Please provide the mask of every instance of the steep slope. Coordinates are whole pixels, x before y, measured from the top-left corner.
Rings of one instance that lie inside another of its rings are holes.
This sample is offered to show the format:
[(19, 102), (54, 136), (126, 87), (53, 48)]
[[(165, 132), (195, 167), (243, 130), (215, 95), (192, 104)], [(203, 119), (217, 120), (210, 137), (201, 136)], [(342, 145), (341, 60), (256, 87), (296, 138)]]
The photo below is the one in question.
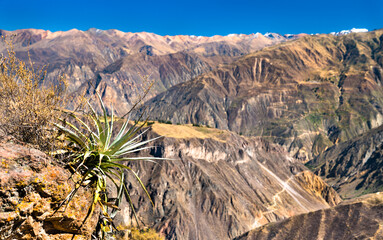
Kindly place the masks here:
[[(291, 158), (279, 147), (257, 138), (245, 138), (230, 132), (217, 129), (179, 125), (171, 125), (154, 123), (153, 128), (153, 133), (168, 136), (155, 142), (156, 148), (151, 149), (150, 154), (160, 157), (165, 157), (175, 159), (156, 163), (136, 163), (131, 166), (138, 171), (154, 202), (156, 208), (152, 209), (142, 192), (136, 192), (139, 187), (132, 187), (132, 197), (141, 220), (166, 235), (168, 239), (230, 239), (240, 235), (258, 226), (286, 218), (298, 214), (329, 207), (339, 203), (340, 199), (334, 190), (327, 185), (319, 178), (306, 169), (302, 164)], [(119, 217), (119, 226), (129, 225), (130, 221), (128, 212), (123, 212)], [(128, 182), (134, 186), (136, 182), (133, 176), (128, 174)]]
[(115, 106), (116, 112), (122, 114), (128, 111), (131, 106), (137, 99), (139, 93), (143, 93), (149, 82), (144, 82), (145, 76), (149, 76), (148, 81), (156, 80), (149, 94), (149, 97), (164, 91), (170, 87), (177, 84), (191, 79), (216, 67), (217, 65), (233, 61), (233, 57), (227, 56), (212, 56), (206, 57), (190, 52), (178, 52), (178, 53), (156, 56), (149, 56), (143, 53), (131, 55), (120, 59), (105, 67), (101, 72), (96, 72), (95, 81), (86, 82), (77, 89), (77, 92), (85, 91), (92, 94), (95, 88), (102, 94), (103, 100), (109, 104)]
[(383, 126), (379, 127), (348, 141), (336, 145), (328, 149), (317, 157), (306, 164), (315, 171), (315, 173), (324, 178), (330, 185), (334, 187), (343, 198), (350, 198), (364, 194), (383, 190)]
[[(178, 83), (194, 78), (200, 74), (211, 70), (222, 63), (229, 63), (241, 56), (268, 46), (291, 39), (280, 35), (275, 38), (266, 37), (259, 33), (247, 35), (241, 34), (234, 34), (226, 36), (215, 36), (209, 37), (180, 35), (174, 36), (162, 36), (151, 33), (127, 33), (116, 30), (106, 30), (90, 29), (86, 31), (72, 30), (64, 32), (54, 32), (32, 29), (8, 31), (0, 30), (0, 36), (10, 36), (14, 35), (13, 40), (17, 54), (21, 59), (28, 60), (28, 51), (32, 61), (38, 66), (48, 65), (47, 78), (48, 82), (54, 81), (61, 74), (65, 74), (68, 79), (70, 92), (78, 91), (85, 92), (91, 97), (94, 92), (94, 86), (100, 92), (105, 93), (104, 99), (110, 107), (113, 102), (117, 112), (123, 113), (139, 95), (145, 87), (142, 76), (150, 75), (150, 80), (156, 82), (149, 96), (154, 96), (159, 93)], [(5, 44), (0, 42), (0, 52), (4, 52)]]
[(147, 102), (151, 118), (156, 119), (169, 120), (176, 123), (199, 123), (233, 131), (247, 135), (263, 136), (284, 146), (291, 154), (305, 162), (335, 143), (347, 140), (383, 123), (383, 92), (382, 85), (383, 47), (383, 29), (366, 33), (354, 33), (339, 37), (329, 35), (307, 36), (297, 40), (270, 47), (248, 55), (231, 64), (222, 66), (193, 80), (175, 86)]
[(281, 239), (304, 239), (308, 240), (321, 239), (335, 240), (340, 239), (383, 239), (383, 193), (366, 195), (362, 198), (346, 201), (336, 207), (317, 211), (292, 217), (283, 221), (277, 223), (269, 224), (253, 230), (236, 239), (246, 240)]

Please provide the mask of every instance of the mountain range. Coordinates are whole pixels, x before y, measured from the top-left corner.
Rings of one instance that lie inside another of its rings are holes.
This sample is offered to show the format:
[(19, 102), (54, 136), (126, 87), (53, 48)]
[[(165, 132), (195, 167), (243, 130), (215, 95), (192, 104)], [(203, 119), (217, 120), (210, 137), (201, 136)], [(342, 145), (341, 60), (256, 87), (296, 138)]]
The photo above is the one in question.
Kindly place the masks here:
[[(383, 30), (367, 31), (355, 29), (328, 34), (315, 34), (281, 35), (276, 33), (256, 34), (232, 34), (225, 36), (161, 36), (151, 33), (127, 33), (116, 30), (99, 30), (54, 32), (32, 29), (11, 31), (0, 30), (0, 35), (11, 39), (18, 57), (25, 60), (31, 59), (37, 67), (47, 65), (46, 83), (55, 82), (58, 76), (66, 74), (69, 94), (82, 95), (92, 99), (98, 91), (107, 106), (108, 112), (114, 111), (118, 115), (124, 115), (153, 81), (153, 85), (145, 101), (138, 107), (133, 119), (145, 113), (151, 123), (151, 130), (144, 135), (144, 139), (161, 135), (152, 148), (138, 153), (139, 155), (171, 158), (171, 161), (130, 163), (139, 174), (154, 202), (153, 209), (132, 175), (127, 174), (126, 181), (140, 220), (170, 239), (311, 239), (383, 238), (382, 225), (383, 203), (380, 195), (375, 193), (383, 190), (382, 166), (383, 96), (382, 82), (383, 66)], [(130, 227), (132, 223), (129, 204), (124, 202), (116, 218), (119, 229)], [(345, 221), (349, 227), (343, 231), (338, 222)], [(5, 52), (6, 43), (0, 42), (0, 52)], [(73, 107), (74, 102), (69, 102), (67, 107)]]
[(266, 48), (242, 57), (230, 64), (221, 66), (192, 80), (176, 85), (146, 102), (145, 107), (153, 119), (167, 120), (176, 123), (190, 123), (206, 125), (229, 130), (249, 136), (262, 136), (285, 147), (291, 156), (307, 161), (335, 143), (346, 141), (372, 128), (380, 126), (383, 120), (382, 59), (382, 50), (383, 30), (364, 33), (355, 33), (343, 36), (323, 35), (307, 36)]
[[(127, 33), (116, 30), (106, 30), (90, 29), (86, 31), (80, 31), (75, 29), (65, 32), (54, 32), (32, 29), (10, 31), (0, 31), (0, 36), (7, 36), (12, 39), (17, 56), (24, 60), (28, 60), (28, 54), (37, 67), (47, 66), (47, 82), (55, 81), (60, 75), (65, 74), (68, 82), (69, 92), (74, 92), (88, 96), (94, 96), (94, 88), (101, 93), (108, 106), (114, 105), (115, 111), (120, 114), (124, 114), (141, 95), (137, 94), (143, 91), (153, 80), (154, 84), (148, 97), (150, 97), (162, 92), (175, 85), (192, 79), (215, 68), (219, 65), (229, 63), (241, 56), (268, 46), (300, 37), (302, 35), (294, 35), (284, 36), (277, 34), (267, 37), (259, 33), (247, 35), (241, 34), (232, 34), (225, 36), (215, 36), (211, 37), (180, 35), (172, 36), (162, 36), (147, 32), (135, 33)], [(6, 46), (3, 42), (0, 46), (0, 52), (4, 50)], [(144, 80), (148, 77), (148, 81)]]

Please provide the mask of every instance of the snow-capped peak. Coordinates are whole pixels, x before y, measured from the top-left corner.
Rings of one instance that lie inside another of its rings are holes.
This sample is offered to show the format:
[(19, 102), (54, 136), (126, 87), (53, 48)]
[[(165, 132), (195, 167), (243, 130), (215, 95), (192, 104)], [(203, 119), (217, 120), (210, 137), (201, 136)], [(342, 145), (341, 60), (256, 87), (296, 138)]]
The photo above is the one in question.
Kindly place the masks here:
[(368, 32), (368, 29), (364, 28), (356, 29), (358, 28), (353, 28), (352, 27), (351, 32), (355, 33), (364, 32)]
[(364, 28), (353, 28), (350, 30), (343, 30), (339, 32), (331, 32), (330, 34), (337, 36), (346, 35), (351, 33), (355, 33), (368, 32), (368, 29)]

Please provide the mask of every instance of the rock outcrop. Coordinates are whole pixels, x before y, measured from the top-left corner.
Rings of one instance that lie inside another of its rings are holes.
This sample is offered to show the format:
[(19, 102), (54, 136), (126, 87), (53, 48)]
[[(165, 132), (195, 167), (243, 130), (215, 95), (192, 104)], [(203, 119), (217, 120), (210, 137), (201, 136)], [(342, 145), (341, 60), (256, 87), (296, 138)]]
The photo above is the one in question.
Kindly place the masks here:
[(65, 240), (70, 239), (76, 233), (76, 239), (89, 239), (95, 228), (96, 223), (98, 219), (97, 212), (82, 225), (92, 198), (91, 192), (81, 189), (63, 212), (64, 207), (54, 214), (58, 206), (66, 197), (74, 186), (68, 179), (70, 175), (69, 171), (65, 170), (54, 161), (41, 152), (30, 147), (16, 144), (12, 142), (1, 142), (0, 148), (0, 239), (26, 239), (35, 240), (39, 239), (50, 240)]
[(259, 228), (253, 230), (235, 239), (238, 240), (249, 240), (278, 239), (282, 240), (289, 239), (304, 239), (308, 240), (321, 239), (335, 240), (342, 239), (383, 239), (383, 193), (377, 193), (364, 196), (362, 198), (346, 201), (335, 207), (295, 216), (277, 223), (268, 224)]

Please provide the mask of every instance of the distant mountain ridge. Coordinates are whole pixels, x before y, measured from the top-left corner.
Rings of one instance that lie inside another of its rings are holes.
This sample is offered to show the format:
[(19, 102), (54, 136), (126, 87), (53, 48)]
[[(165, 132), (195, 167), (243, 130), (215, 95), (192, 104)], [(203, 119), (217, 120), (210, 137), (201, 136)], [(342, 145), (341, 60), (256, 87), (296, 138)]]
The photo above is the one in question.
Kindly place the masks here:
[(355, 33), (368, 32), (368, 29), (364, 28), (353, 28), (349, 30), (343, 30), (339, 32), (331, 32), (330, 34), (337, 36), (348, 35), (346, 34)]
[[(20, 58), (27, 60), (29, 51), (31, 58), (38, 66), (49, 65), (48, 70), (47, 81), (53, 81), (60, 74), (65, 74), (68, 79), (70, 92), (80, 91), (85, 92), (92, 97), (94, 93), (94, 86), (101, 94), (108, 106), (113, 104), (116, 112), (122, 114), (126, 112), (145, 87), (142, 76), (149, 76), (149, 80), (155, 81), (149, 96), (154, 96), (174, 85), (194, 78), (201, 74), (214, 69), (220, 64), (230, 63), (242, 56), (260, 49), (266, 46), (270, 46), (291, 39), (277, 34), (275, 38), (268, 38), (259, 33), (247, 35), (243, 34), (234, 34), (226, 36), (214, 36), (210, 37), (182, 35), (170, 36), (162, 36), (152, 33), (143, 32), (139, 33), (127, 33), (116, 30), (108, 30), (90, 29), (86, 31), (72, 30), (55, 32), (33, 29), (9, 31), (0, 30), (0, 36), (10, 36), (14, 35), (13, 40), (17, 54)], [(0, 52), (4, 51), (5, 47), (4, 43), (0, 43)], [(301, 37), (296, 34), (292, 39)]]
[[(151, 33), (126, 33), (116, 30), (106, 30), (90, 29), (86, 31), (72, 30), (65, 32), (52, 32), (41, 30), (28, 29), (11, 32), (1, 30), (0, 35), (18, 34), (14, 38), (16, 54), (26, 60), (28, 50), (32, 58), (38, 65), (49, 64), (47, 79), (51, 81), (61, 73), (68, 75), (69, 91), (86, 93), (91, 98), (97, 89), (108, 106), (113, 106), (118, 115), (126, 112), (145, 87), (141, 76), (149, 75), (155, 83), (148, 97), (153, 97), (148, 103), (151, 118), (161, 120), (169, 120), (175, 123), (193, 123), (209, 125), (224, 129), (229, 129), (241, 134), (263, 136), (282, 145), (295, 157), (307, 161), (335, 143), (347, 140), (381, 124), (383, 120), (383, 93), (380, 87), (382, 77), (382, 30), (367, 32), (363, 29), (352, 29), (349, 34), (340, 36), (326, 35), (281, 35), (273, 33), (261, 34), (232, 34), (225, 36), (206, 37), (181, 35), (175, 36), (162, 36)], [(4, 51), (4, 43), (0, 47)]]
[[(103, 94), (103, 98), (107, 105), (113, 104), (116, 112), (122, 114), (126, 112), (135, 100), (139, 97), (138, 92), (142, 92), (145, 87), (141, 76), (149, 76), (155, 83), (148, 97), (153, 97), (175, 85), (192, 79), (203, 73), (209, 72), (221, 64), (229, 64), (242, 56), (279, 43), (297, 39), (308, 34), (289, 34), (267, 33), (263, 35), (259, 33), (251, 34), (229, 34), (225, 36), (216, 35), (210, 37), (189, 35), (161, 36), (153, 33), (143, 32), (138, 33), (124, 32), (117, 30), (103, 30), (92, 28), (86, 31), (81, 31), (76, 29), (54, 32), (36, 29), (26, 29), (11, 31), (0, 30), (0, 36), (9, 36), (16, 35), (13, 39), (16, 51), (19, 57), (26, 60), (28, 50), (32, 59), (38, 66), (49, 65), (47, 80), (52, 81), (57, 78), (59, 74), (67, 74), (70, 92), (86, 92), (88, 96), (93, 96), (94, 87)], [(0, 52), (4, 51), (4, 44), (0, 44)]]

